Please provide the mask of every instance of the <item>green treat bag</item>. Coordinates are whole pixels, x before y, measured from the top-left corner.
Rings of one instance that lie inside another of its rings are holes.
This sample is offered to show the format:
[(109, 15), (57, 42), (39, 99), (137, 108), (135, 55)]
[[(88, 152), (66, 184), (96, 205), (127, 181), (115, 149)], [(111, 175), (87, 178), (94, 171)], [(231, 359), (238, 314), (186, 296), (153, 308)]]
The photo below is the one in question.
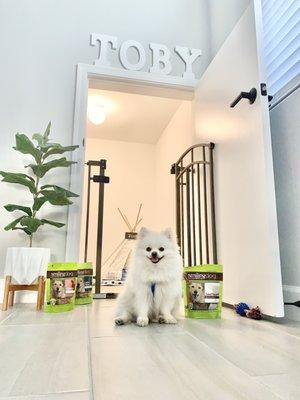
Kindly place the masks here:
[(46, 297), (45, 312), (56, 313), (68, 311), (74, 309), (75, 303), (75, 295), (77, 280), (77, 263), (54, 262), (48, 264), (47, 276), (46, 285)]
[(92, 303), (93, 299), (93, 295), (92, 291), (93, 287), (93, 272), (92, 263), (88, 262), (89, 263), (81, 263), (77, 264), (77, 274), (78, 272), (76, 291), (75, 304), (78, 305), (87, 304)]
[(189, 267), (185, 267), (184, 270), (183, 291), (185, 315), (187, 318), (212, 319), (221, 317), (223, 280), (223, 270), (221, 265), (213, 264)]

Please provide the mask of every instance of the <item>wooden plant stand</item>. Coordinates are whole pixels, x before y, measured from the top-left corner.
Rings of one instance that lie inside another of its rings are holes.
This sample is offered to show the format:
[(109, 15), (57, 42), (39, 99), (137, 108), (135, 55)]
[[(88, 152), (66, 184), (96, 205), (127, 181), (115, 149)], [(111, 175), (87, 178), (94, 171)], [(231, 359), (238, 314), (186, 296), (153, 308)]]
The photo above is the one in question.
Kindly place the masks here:
[(5, 311), (7, 310), (8, 306), (13, 306), (14, 302), (14, 295), (15, 291), (26, 290), (30, 290), (37, 291), (37, 304), (36, 308), (38, 311), (42, 309), (44, 303), (45, 287), (45, 279), (43, 276), (39, 276), (36, 284), (28, 284), (30, 285), (22, 284), (15, 284), (11, 283), (13, 277), (9, 276), (6, 276), (5, 281), (4, 295), (2, 307), (2, 310)]

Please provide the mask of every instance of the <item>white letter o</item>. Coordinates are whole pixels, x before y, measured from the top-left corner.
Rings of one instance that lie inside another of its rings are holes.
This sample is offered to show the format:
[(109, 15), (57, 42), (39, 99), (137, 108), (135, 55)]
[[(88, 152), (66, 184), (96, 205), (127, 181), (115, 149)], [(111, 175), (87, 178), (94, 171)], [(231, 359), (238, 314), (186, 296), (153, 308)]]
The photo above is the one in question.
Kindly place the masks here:
[[(141, 70), (144, 66), (146, 62), (146, 56), (145, 51), (143, 47), (139, 42), (132, 40), (128, 40), (124, 42), (123, 42), (120, 48), (119, 56), (120, 58), (121, 63), (123, 67), (129, 70)], [(127, 52), (130, 47), (134, 47), (135, 48), (137, 52), (139, 57), (139, 61), (135, 64), (130, 63), (127, 58)]]

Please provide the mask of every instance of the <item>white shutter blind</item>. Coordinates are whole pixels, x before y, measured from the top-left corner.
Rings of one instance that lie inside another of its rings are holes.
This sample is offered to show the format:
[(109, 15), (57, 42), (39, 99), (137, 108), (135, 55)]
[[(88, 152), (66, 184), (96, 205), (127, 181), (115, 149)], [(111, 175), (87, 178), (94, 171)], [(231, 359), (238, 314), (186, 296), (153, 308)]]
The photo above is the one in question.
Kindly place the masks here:
[(291, 84), (295, 86), (299, 84), (300, 62), (300, 0), (262, 0), (262, 10), (264, 30), (264, 51), (267, 69), (268, 89), (269, 94), (274, 96), (280, 92), (280, 96), (284, 95), (284, 91), (288, 91), (292, 89)]

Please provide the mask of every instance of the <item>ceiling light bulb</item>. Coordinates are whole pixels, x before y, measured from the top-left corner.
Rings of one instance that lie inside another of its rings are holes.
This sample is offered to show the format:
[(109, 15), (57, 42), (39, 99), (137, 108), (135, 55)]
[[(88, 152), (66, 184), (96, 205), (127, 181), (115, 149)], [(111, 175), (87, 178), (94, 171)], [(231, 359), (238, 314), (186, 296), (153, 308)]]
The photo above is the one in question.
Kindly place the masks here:
[(87, 115), (88, 113), (88, 118), (90, 122), (91, 122), (95, 125), (99, 125), (103, 123), (105, 121), (106, 117), (105, 111), (103, 106), (95, 105), (89, 105)]

